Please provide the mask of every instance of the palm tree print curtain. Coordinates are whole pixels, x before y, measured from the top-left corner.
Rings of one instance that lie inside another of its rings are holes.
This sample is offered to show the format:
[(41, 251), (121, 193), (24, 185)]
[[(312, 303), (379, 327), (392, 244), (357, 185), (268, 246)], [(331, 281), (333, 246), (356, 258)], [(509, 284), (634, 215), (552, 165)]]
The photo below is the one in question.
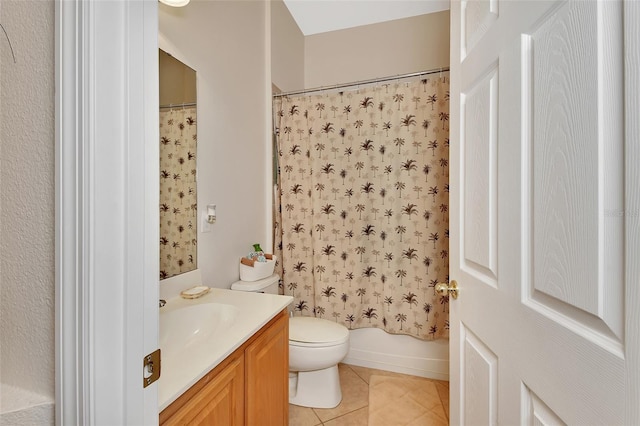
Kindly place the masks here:
[(315, 316), (334, 320), (350, 328), (377, 327), (395, 334), (406, 334), (429, 340), (448, 336), (448, 296), (435, 295), (435, 284), (448, 280), (448, 150), (449, 88), (448, 77), (381, 85), (357, 90), (318, 95), (275, 98), (274, 105), (279, 161), (279, 188), (280, 210), (276, 222), (276, 248), (284, 293), (295, 297), (294, 314)]
[(196, 154), (197, 150), (196, 115), (196, 107), (160, 111), (160, 231), (160, 280), (195, 269), (197, 258), (197, 233)]

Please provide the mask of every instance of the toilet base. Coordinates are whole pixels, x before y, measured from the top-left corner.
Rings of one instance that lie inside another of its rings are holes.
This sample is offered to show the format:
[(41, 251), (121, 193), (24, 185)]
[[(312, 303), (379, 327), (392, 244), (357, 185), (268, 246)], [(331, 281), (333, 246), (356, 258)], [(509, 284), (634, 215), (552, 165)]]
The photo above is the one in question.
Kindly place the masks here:
[(289, 403), (301, 406), (315, 408), (334, 408), (341, 402), (342, 396), (337, 365), (328, 368), (319, 370), (300, 372), (290, 372), (289, 381), (290, 387)]

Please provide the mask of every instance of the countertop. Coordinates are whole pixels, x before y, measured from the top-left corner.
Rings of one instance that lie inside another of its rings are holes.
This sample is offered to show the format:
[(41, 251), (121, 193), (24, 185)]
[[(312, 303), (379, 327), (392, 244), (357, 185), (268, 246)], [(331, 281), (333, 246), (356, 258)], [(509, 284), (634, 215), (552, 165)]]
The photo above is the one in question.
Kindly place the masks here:
[(167, 300), (167, 304), (160, 310), (160, 315), (190, 305), (208, 303), (219, 303), (235, 306), (240, 311), (233, 323), (227, 328), (205, 343), (187, 351), (178, 351), (161, 348), (162, 352), (161, 376), (159, 380), (159, 411), (163, 410), (240, 346), (293, 301), (292, 297), (259, 293), (244, 292), (213, 288), (210, 293), (198, 299), (184, 299), (178, 296)]

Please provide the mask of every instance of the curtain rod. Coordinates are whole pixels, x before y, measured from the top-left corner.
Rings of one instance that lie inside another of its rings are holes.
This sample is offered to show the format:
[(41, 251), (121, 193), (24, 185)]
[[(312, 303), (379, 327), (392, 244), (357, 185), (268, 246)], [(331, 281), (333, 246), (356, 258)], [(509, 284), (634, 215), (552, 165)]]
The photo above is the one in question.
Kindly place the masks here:
[(314, 92), (344, 88), (361, 85), (371, 84), (380, 82), (397, 80), (431, 74), (445, 72), (449, 72), (449, 67), (444, 67), (418, 72), (398, 75), (358, 81), (350, 83), (346, 83), (319, 87), (310, 89), (293, 91), (278, 93), (272, 95), (274, 98), (301, 94), (305, 94)]
[(173, 104), (162, 105), (158, 108), (167, 108), (182, 107), (186, 107), (195, 106), (198, 104), (194, 102), (191, 103)]

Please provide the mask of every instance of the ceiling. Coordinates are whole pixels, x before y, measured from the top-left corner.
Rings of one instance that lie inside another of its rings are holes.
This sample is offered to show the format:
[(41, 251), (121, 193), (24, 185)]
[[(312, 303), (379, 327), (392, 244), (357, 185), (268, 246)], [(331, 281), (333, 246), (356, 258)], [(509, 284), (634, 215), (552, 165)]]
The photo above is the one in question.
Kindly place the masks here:
[(449, 0), (283, 0), (304, 36), (315, 34), (365, 25), (437, 12), (449, 9)]

